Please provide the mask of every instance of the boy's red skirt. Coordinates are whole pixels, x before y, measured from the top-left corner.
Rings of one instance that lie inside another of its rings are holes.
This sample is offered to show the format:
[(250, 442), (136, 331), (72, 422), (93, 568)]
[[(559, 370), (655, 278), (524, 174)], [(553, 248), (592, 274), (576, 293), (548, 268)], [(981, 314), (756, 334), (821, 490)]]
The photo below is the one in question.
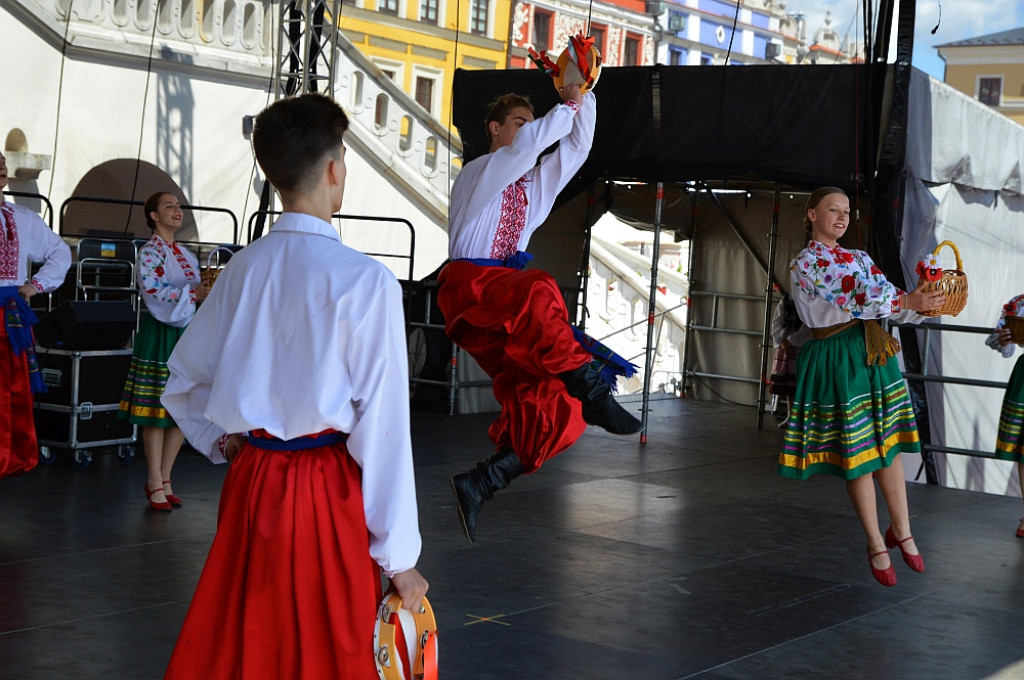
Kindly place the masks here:
[(511, 446), (529, 472), (538, 469), (544, 461), (567, 449), (581, 436), (586, 427), (579, 400), (570, 396), (558, 374), (578, 368), (591, 360), (591, 355), (581, 348), (573, 335), (563, 297), (553, 277), (542, 270), (520, 270), (455, 261), (445, 266), (439, 277), (438, 304), (444, 316), (448, 336), (475, 359), (494, 381), (493, 389), (502, 411), (488, 431), (496, 447)]
[(373, 634), (376, 611), (381, 595), (380, 571), (370, 556), (358, 467), (343, 443), (300, 451), (268, 451), (246, 444), (231, 464), (222, 491), (217, 532), (165, 676), (165, 680), (313, 680), (328, 678), (374, 680), (378, 677), (373, 656)]
[(31, 391), (27, 358), (25, 354), (16, 354), (11, 348), (4, 321), (0, 317), (0, 478), (32, 470), (38, 463), (39, 455), (33, 416), (33, 396)]

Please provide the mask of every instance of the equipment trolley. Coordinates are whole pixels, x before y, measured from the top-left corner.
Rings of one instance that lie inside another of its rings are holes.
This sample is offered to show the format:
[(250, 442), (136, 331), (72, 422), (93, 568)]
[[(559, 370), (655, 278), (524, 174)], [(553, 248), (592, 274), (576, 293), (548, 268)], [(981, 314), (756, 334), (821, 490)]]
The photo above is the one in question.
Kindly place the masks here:
[(124, 464), (132, 460), (137, 434), (136, 426), (117, 417), (121, 395), (132, 357), (132, 349), (81, 351), (37, 348), (37, 361), (48, 392), (36, 395), (34, 407), (35, 424), (42, 462), (49, 463), (56, 459), (52, 448), (66, 448), (73, 452), (75, 468), (84, 470), (92, 461), (91, 448), (117, 446), (118, 459)]

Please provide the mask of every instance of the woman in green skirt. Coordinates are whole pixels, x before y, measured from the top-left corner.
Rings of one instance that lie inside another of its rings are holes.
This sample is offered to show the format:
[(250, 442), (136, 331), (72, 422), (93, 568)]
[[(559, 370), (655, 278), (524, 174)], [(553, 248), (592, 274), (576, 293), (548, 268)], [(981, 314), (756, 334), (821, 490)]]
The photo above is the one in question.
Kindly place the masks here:
[[(925, 568), (911, 534), (904, 473), (899, 453), (921, 451), (915, 419), (901, 372), (894, 357), (900, 346), (875, 320), (885, 318), (916, 322), (924, 318), (914, 312), (938, 309), (945, 301), (943, 293), (924, 293), (922, 285), (908, 294), (892, 285), (864, 251), (845, 249), (836, 242), (845, 234), (850, 222), (850, 202), (842, 188), (822, 187), (811, 193), (806, 205), (805, 226), (810, 230), (812, 239), (791, 264), (792, 295), (802, 322), (811, 329), (812, 338), (802, 346), (798, 358), (796, 392), (778, 466), (779, 475), (801, 480), (822, 472), (844, 478), (850, 499), (866, 535), (871, 573), (882, 585), (891, 586), (897, 581), (887, 548), (899, 547), (906, 563), (917, 572)], [(891, 525), (883, 535), (879, 527), (873, 478), (877, 479), (888, 509)]]
[(181, 505), (181, 499), (174, 494), (171, 482), (171, 469), (185, 437), (160, 403), (168, 375), (166, 363), (178, 339), (195, 313), (197, 302), (206, 298), (210, 285), (200, 283), (200, 270), (195, 256), (175, 242), (174, 234), (182, 225), (183, 213), (177, 197), (171, 192), (158, 192), (148, 198), (143, 205), (147, 223), (154, 235), (139, 251), (136, 266), (140, 296), (150, 314), (144, 315), (135, 339), (133, 357), (120, 404), (119, 416), (141, 426), (143, 444), (148, 471), (145, 493), (151, 509), (169, 511)]
[[(1024, 492), (1024, 354), (1017, 361), (1011, 375), (1004, 395), (999, 422), (995, 455), (999, 459), (1016, 462), (1022, 492)], [(1024, 293), (1013, 298), (1004, 306), (996, 328), (986, 341), (987, 346), (999, 351), (1007, 359), (1015, 352), (1015, 344), (1011, 338), (1011, 332), (1007, 325), (1007, 317), (1024, 317)], [(1015, 532), (1017, 537), (1024, 538), (1024, 516)]]

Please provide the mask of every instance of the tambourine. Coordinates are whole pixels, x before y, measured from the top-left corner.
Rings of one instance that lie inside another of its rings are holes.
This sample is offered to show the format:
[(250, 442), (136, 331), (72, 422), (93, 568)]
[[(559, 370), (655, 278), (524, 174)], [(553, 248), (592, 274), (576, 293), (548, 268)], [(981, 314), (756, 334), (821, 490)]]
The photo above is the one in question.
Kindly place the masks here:
[(557, 61), (558, 73), (554, 77), (554, 86), (559, 90), (564, 86), (570, 84), (578, 84), (582, 95), (592, 90), (600, 76), (602, 60), (600, 53), (593, 44), (593, 38), (586, 38), (581, 45), (577, 42), (582, 39), (576, 37), (571, 37), (569, 46), (562, 52)]
[(528, 49), (530, 58), (540, 70), (552, 76), (556, 89), (561, 90), (566, 84), (579, 84), (581, 95), (593, 89), (600, 75), (602, 61), (600, 53), (594, 45), (594, 37), (584, 38), (581, 34), (570, 37), (568, 46), (558, 58), (557, 63), (551, 61), (546, 52), (536, 52), (532, 47)]
[(402, 601), (396, 591), (388, 591), (384, 596), (377, 613), (374, 634), (374, 649), (376, 666), (380, 680), (438, 680), (438, 649), (436, 623), (431, 606), (424, 596), (419, 612), (414, 612), (401, 608)]

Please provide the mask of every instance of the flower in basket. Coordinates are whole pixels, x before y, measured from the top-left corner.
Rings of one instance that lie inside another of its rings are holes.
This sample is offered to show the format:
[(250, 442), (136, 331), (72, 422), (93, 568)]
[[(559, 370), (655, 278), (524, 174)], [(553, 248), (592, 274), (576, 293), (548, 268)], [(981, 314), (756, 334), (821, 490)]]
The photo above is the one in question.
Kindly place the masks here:
[(940, 280), (942, 276), (942, 264), (941, 257), (936, 253), (932, 253), (917, 264), (916, 271), (920, 278), (932, 282)]

